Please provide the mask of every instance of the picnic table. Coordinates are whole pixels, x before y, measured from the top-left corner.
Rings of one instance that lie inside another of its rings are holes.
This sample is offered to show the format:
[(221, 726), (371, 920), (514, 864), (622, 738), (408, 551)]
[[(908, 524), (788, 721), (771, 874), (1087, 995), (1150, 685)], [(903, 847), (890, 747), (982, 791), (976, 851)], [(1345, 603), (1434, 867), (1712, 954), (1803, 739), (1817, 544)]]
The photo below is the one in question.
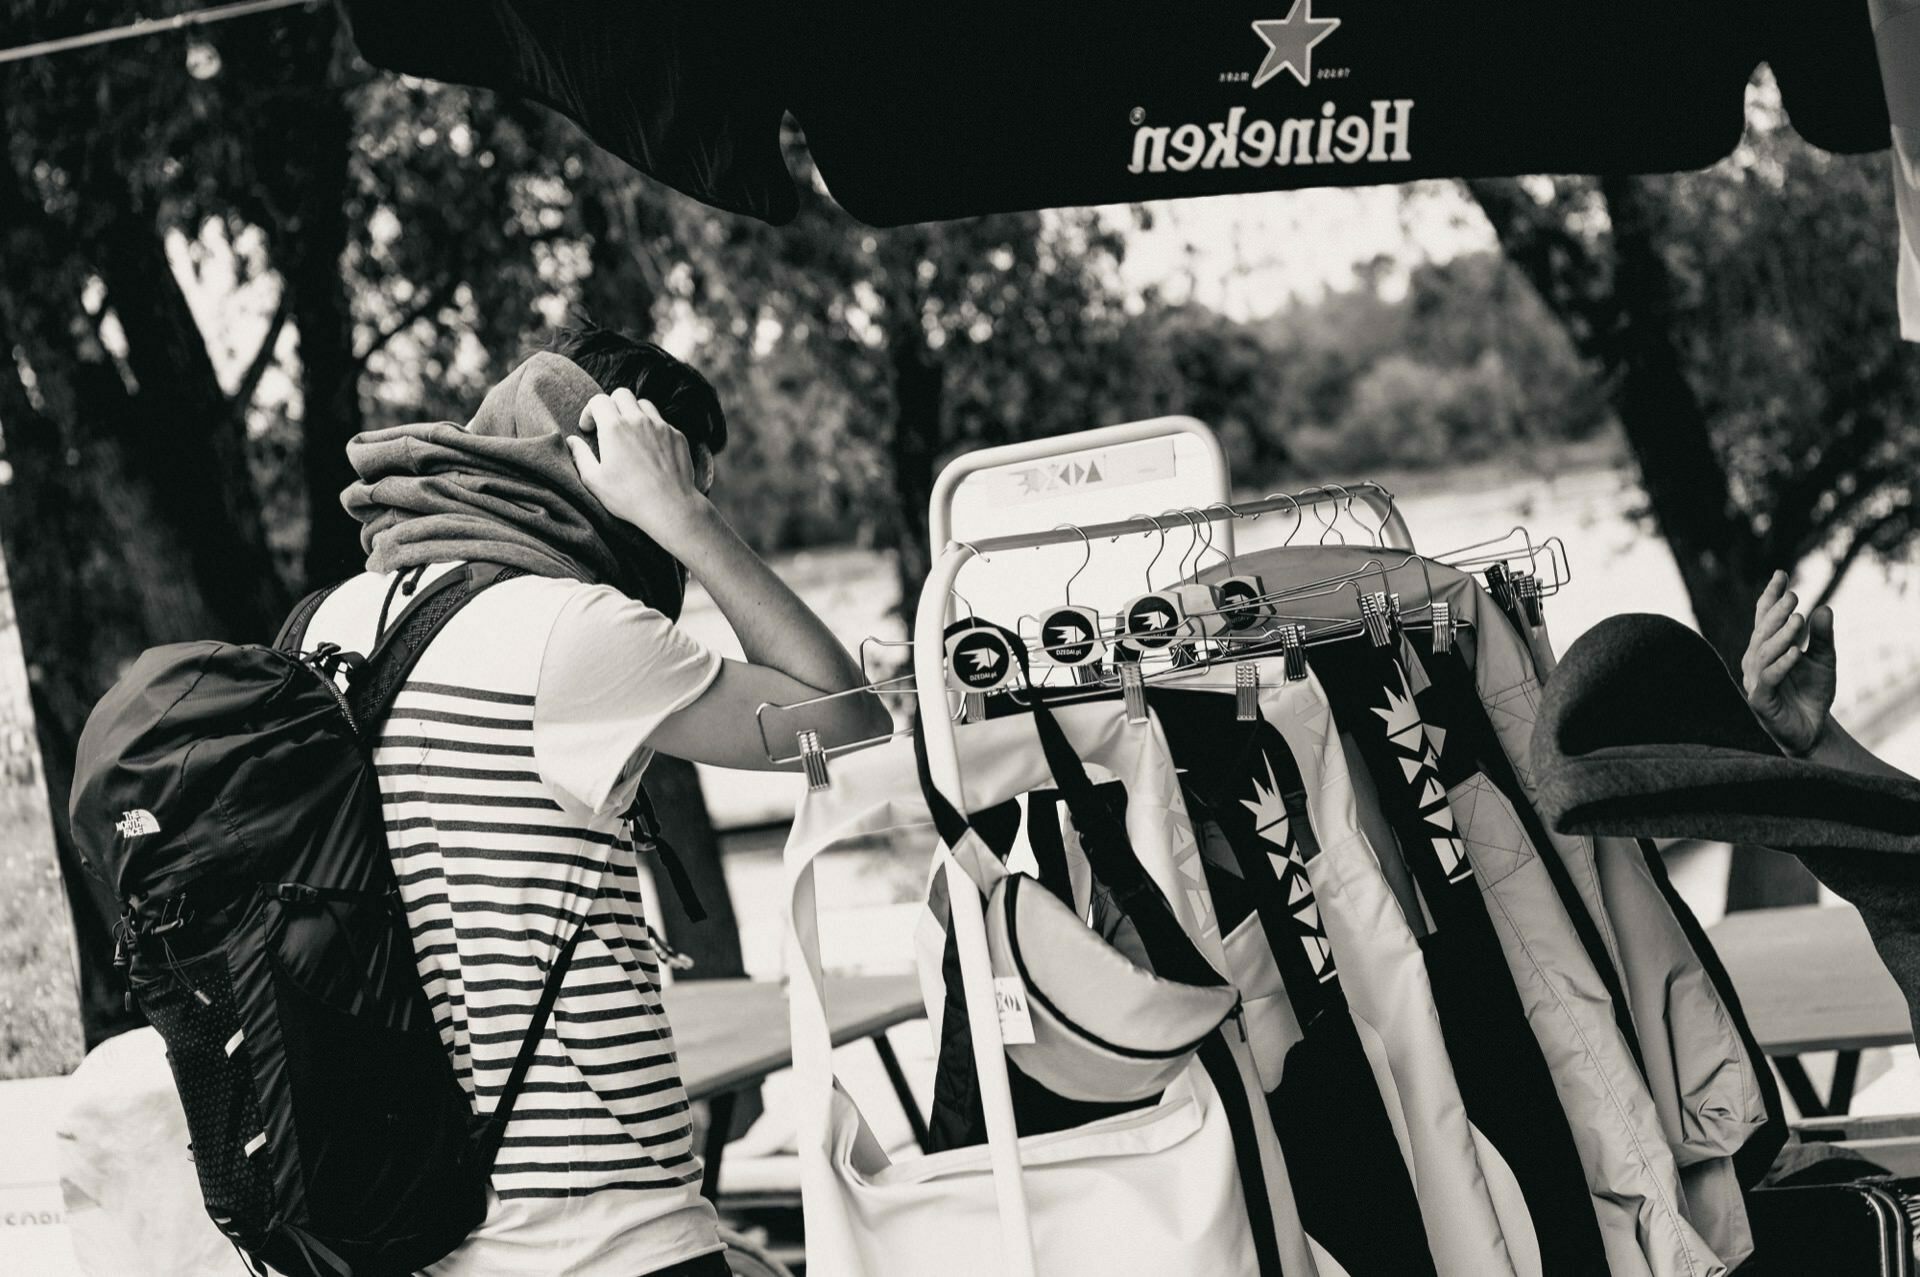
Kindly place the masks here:
[[(677, 981), (663, 990), (663, 1000), (673, 1031), (683, 1081), (689, 1098), (709, 1103), (703, 1191), (711, 1200), (717, 1188), (720, 1166), (738, 1096), (792, 1063), (786, 990), (780, 982), (743, 979)], [(828, 976), (825, 995), (831, 1040), (835, 1047), (865, 1039), (872, 1043), (921, 1149), (928, 1145), (926, 1124), (887, 1036), (887, 1029), (925, 1014), (918, 980), (912, 975)]]
[[(1849, 1111), (1862, 1050), (1914, 1041), (1907, 1002), (1875, 952), (1858, 912), (1851, 907), (1810, 905), (1736, 912), (1707, 931), (1736, 989), (1758, 1044), (1773, 1062), (1783, 1084), (1803, 1117), (1835, 1117)], [(1821, 1097), (1810, 1081), (1800, 1056), (1827, 1049), (1837, 1053), (1829, 1095)]]

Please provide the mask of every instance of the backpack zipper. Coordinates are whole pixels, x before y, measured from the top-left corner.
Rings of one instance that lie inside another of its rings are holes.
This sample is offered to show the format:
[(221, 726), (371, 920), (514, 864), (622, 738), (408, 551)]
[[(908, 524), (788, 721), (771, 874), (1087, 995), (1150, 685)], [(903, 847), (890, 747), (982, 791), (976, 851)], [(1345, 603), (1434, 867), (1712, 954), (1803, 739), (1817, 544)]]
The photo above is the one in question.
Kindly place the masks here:
[(360, 728), (351, 710), (348, 699), (324, 668), (326, 657), (318, 653), (311, 655), (303, 655), (298, 658), (299, 663), (317, 678), (333, 698), (343, 716), (356, 737), (360, 737)]

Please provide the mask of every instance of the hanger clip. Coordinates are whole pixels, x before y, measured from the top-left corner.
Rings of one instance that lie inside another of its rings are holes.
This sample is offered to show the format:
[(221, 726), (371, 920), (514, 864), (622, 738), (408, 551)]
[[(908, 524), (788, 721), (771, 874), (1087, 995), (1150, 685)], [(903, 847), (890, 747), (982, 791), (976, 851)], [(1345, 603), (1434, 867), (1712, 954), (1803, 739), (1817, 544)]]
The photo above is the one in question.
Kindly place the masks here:
[(1304, 681), (1307, 676), (1307, 666), (1305, 650), (1305, 633), (1304, 626), (1294, 624), (1281, 626), (1277, 635), (1284, 655), (1285, 673), (1288, 682)]
[(1516, 575), (1513, 582), (1514, 590), (1529, 624), (1537, 628), (1544, 622), (1542, 599), (1539, 580), (1533, 573), (1529, 572)]
[(1148, 713), (1143, 674), (1138, 661), (1124, 661), (1119, 663), (1118, 668), (1125, 706), (1126, 715), (1129, 723), (1139, 724), (1147, 721)]
[(1512, 577), (1505, 563), (1498, 562), (1487, 565), (1484, 574), (1489, 592), (1500, 607), (1511, 614), (1514, 610), (1515, 596)]
[(827, 789), (830, 783), (827, 756), (823, 749), (817, 731), (810, 729), (804, 729), (797, 732), (796, 737), (809, 790), (817, 791)]
[(1236, 722), (1254, 722), (1260, 718), (1258, 668), (1253, 661), (1239, 661), (1235, 666), (1236, 706)]
[(1360, 597), (1360, 618), (1371, 643), (1376, 647), (1387, 647), (1391, 640), (1391, 623), (1389, 617), (1387, 597), (1382, 591)]
[(1434, 601), (1430, 607), (1432, 626), (1432, 651), (1437, 654), (1448, 654), (1454, 650), (1454, 631), (1451, 604), (1445, 601)]

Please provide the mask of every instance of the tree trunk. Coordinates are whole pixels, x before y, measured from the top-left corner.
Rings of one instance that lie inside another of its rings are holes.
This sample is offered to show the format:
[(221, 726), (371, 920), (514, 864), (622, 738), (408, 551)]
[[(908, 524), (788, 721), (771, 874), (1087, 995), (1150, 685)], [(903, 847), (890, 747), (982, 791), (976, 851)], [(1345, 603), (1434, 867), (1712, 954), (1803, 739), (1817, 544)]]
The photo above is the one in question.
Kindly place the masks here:
[(910, 625), (931, 565), (928, 519), (936, 459), (942, 437), (944, 370), (935, 353), (927, 346), (917, 307), (898, 303), (889, 338), (889, 354), (896, 410), (886, 447), (893, 487), (892, 518), (901, 596), (899, 606), (900, 614)]
[[(143, 1021), (123, 1005), (123, 984), (112, 964), (111, 922), (118, 912), (109, 891), (82, 866), (67, 821), (74, 755), (80, 731), (95, 701), (139, 651), (155, 642), (218, 634), (241, 621), (199, 587), (184, 539), (162, 514), (167, 507), (114, 440), (135, 427), (173, 435), (175, 423), (148, 418), (146, 404), (127, 397), (114, 370), (82, 359), (63, 366), (56, 349), (41, 347), (38, 361), (31, 358), (42, 334), (18, 331), (49, 412), (33, 407), (11, 361), (0, 366), (0, 422), (4, 423), (11, 478), (0, 490), (0, 524), (25, 660), (58, 863), (73, 918), (79, 953), (82, 1030), (88, 1048)], [(9, 320), (20, 312), (0, 305)]]
[[(0, 327), (14, 356), (0, 363), (0, 416), (10, 474), (0, 489), (0, 527), (28, 677), (58, 863), (73, 918), (78, 948), (82, 1030), (88, 1047), (142, 1022), (124, 1006), (109, 928), (118, 911), (109, 894), (81, 865), (66, 820), (75, 748), (86, 714), (143, 647), (190, 638), (254, 638), (283, 600), (267, 558), (258, 502), (247, 475), (242, 424), (221, 390), (166, 256), (157, 223), (126, 198), (92, 190), (96, 206), (114, 214), (89, 223), (96, 233), (84, 246), (6, 171), (0, 179), (0, 232), (10, 269), (0, 296)], [(126, 340), (126, 377), (110, 360), (80, 299), (85, 280), (96, 272)]]
[[(1615, 403), (1634, 452), (1660, 528), (1675, 555), (1700, 629), (1733, 671), (1737, 671), (1752, 630), (1754, 600), (1777, 565), (1762, 561), (1762, 543), (1732, 496), (1701, 405), (1685, 377), (1673, 331), (1671, 280), (1655, 245), (1645, 181), (1633, 177), (1602, 180), (1613, 229), (1616, 260), (1615, 289), (1624, 321), (1625, 370)], [(1819, 884), (1796, 858), (1761, 847), (1735, 846), (1731, 858), (1726, 903), (1727, 911), (1815, 902)]]
[(303, 475), (310, 521), (303, 567), (307, 589), (353, 576), (365, 568), (357, 523), (341, 508), (340, 494), (355, 479), (346, 457), (346, 443), (363, 428), (359, 390), (360, 366), (354, 355), (352, 314), (342, 262), (350, 233), (346, 215), (352, 123), (346, 104), (338, 90), (316, 92), (309, 118), (302, 125), (296, 154), (287, 161), (299, 212), (278, 246), (282, 277), (291, 297), (293, 322), (298, 334), (302, 407)]
[[(1646, 178), (1616, 177), (1599, 181), (1611, 223), (1611, 267), (1579, 258), (1580, 245), (1512, 183), (1474, 182), (1468, 186), (1488, 217), (1509, 260), (1522, 270), (1583, 355), (1599, 361), (1607, 373), (1611, 402), (1635, 458), (1656, 526), (1672, 551), (1701, 631), (1735, 671), (1751, 631), (1753, 602), (1777, 564), (1767, 562), (1761, 540), (1736, 501), (1714, 445), (1706, 412), (1687, 378), (1676, 333), (1672, 280), (1657, 243), (1657, 209)], [(1797, 903), (1815, 899), (1818, 886), (1797, 860), (1754, 849), (1735, 848), (1729, 882), (1728, 908)]]

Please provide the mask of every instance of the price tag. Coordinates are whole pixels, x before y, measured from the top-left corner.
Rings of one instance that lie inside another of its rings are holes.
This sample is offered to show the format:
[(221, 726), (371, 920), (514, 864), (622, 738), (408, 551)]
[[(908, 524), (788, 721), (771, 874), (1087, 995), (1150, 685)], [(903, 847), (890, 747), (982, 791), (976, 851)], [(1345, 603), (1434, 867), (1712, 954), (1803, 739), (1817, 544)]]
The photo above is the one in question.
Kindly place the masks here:
[(1017, 977), (995, 977), (994, 992), (1003, 1043), (1007, 1045), (1031, 1044), (1036, 1040), (1023, 984)]
[(1078, 666), (1088, 664), (1100, 656), (1103, 649), (1097, 615), (1092, 609), (1070, 605), (1064, 605), (1044, 613), (1041, 620), (1041, 648), (1047, 659), (1059, 666)]

